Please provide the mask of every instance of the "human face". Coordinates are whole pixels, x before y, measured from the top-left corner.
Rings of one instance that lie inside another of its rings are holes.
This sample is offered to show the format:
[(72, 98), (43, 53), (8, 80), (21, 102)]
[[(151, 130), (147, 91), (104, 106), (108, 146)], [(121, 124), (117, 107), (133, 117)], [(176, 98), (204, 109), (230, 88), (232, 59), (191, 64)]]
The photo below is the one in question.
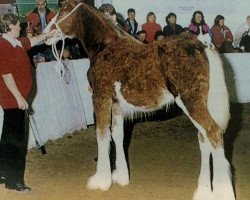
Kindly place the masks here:
[(220, 19), (222, 20), (219, 20), (219, 26), (224, 26), (224, 19)]
[(198, 13), (195, 14), (195, 19), (196, 23), (200, 23), (202, 20), (202, 15)]
[(39, 12), (44, 12), (45, 11), (46, 3), (44, 0), (41, 0), (37, 2), (37, 7)]
[(117, 23), (117, 18), (116, 14), (111, 15), (109, 12), (107, 12), (103, 13), (112, 19), (114, 23)]
[(172, 24), (176, 24), (176, 18), (174, 16), (170, 16), (172, 17), (168, 18), (169, 22)]
[(247, 24), (250, 28), (250, 18), (248, 18), (247, 20)]
[(129, 13), (128, 12), (128, 17), (130, 20), (134, 20), (135, 18), (135, 13), (133, 12)]
[(144, 42), (146, 37), (146, 33), (142, 33), (138, 35), (138, 37), (139, 41)]
[(10, 26), (10, 30), (11, 29), (9, 33), (15, 38), (18, 38), (20, 35), (20, 30), (21, 30), (20, 26), (20, 22), (18, 21), (16, 25), (11, 24)]
[(157, 37), (157, 41), (164, 39), (164, 37), (165, 36), (161, 35)]
[(151, 15), (148, 17), (148, 21), (151, 23), (155, 23), (156, 20), (155, 15)]

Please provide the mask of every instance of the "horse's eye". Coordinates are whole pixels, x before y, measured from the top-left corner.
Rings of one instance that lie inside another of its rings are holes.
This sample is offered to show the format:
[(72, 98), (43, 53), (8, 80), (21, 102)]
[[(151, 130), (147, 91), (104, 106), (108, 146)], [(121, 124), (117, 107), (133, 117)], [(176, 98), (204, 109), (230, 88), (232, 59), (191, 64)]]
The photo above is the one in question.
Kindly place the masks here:
[(60, 13), (59, 12), (59, 16), (62, 16), (64, 14)]

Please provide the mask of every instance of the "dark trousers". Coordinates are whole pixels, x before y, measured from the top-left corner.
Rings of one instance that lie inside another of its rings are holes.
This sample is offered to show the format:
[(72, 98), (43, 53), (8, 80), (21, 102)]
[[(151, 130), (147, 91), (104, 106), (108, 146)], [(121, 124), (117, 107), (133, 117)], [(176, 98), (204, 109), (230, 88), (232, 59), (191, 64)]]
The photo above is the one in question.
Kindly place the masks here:
[(28, 131), (25, 130), (26, 125), (25, 124), (25, 111), (20, 109), (3, 109), (4, 112), (2, 132), (0, 144), (0, 171), (7, 180), (5, 181), (9, 182), (22, 181), (24, 180), (24, 176), (26, 160), (27, 149), (28, 139)]

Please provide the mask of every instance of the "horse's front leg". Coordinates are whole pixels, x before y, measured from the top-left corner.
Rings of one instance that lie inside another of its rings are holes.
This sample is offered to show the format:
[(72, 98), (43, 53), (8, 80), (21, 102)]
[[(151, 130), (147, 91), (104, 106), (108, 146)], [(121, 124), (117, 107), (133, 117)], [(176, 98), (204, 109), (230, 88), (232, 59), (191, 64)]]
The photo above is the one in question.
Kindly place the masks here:
[(112, 100), (106, 100), (102, 98), (93, 98), (93, 102), (96, 116), (96, 131), (98, 147), (98, 156), (97, 169), (95, 175), (89, 178), (87, 186), (88, 189), (99, 189), (105, 191), (109, 189), (112, 183), (111, 174), (110, 162), (109, 155), (111, 136), (110, 128), (111, 118), (111, 109), (112, 103), (111, 105)]
[(124, 121), (122, 113), (119, 105), (115, 103), (112, 107), (112, 136), (114, 140), (116, 148), (116, 169), (113, 171), (112, 176), (113, 183), (116, 183), (122, 186), (128, 185), (129, 183), (129, 176), (127, 164), (124, 151), (123, 144), (124, 133), (123, 124)]
[(112, 181), (111, 180), (111, 173), (109, 155), (110, 142), (111, 138), (110, 130), (108, 129), (107, 128), (104, 132), (106, 133), (102, 133), (102, 131), (97, 129), (96, 132), (97, 136), (98, 150), (98, 155), (97, 170), (94, 176), (90, 177), (88, 181), (87, 188), (90, 189), (94, 190), (95, 189), (99, 189), (105, 191), (109, 189), (111, 185)]

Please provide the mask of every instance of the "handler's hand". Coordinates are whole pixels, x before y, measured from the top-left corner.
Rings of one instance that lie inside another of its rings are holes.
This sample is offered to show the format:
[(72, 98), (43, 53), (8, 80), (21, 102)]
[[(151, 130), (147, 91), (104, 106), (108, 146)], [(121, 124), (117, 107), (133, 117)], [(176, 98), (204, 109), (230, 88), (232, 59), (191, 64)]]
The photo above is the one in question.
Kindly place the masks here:
[(29, 108), (27, 101), (22, 97), (24, 96), (20, 96), (16, 98), (19, 108), (20, 109), (24, 110), (27, 109), (28, 109), (28, 106)]

